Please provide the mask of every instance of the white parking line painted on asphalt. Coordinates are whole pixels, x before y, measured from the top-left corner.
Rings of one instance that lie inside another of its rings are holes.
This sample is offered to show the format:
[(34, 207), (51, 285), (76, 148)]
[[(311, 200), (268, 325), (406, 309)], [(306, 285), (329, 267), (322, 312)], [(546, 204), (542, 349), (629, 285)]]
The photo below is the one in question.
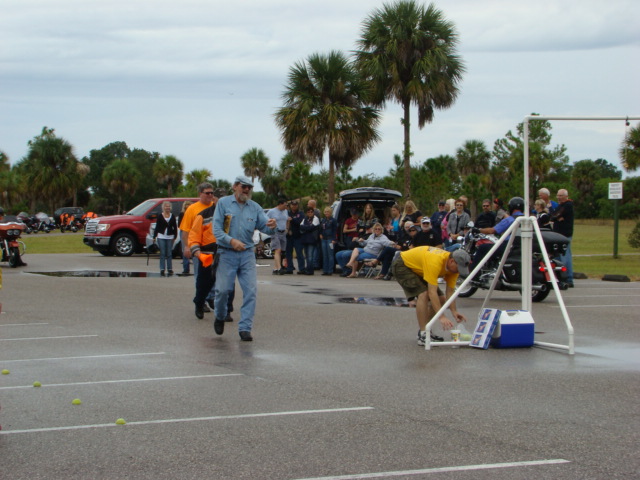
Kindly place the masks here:
[(398, 476), (415, 475), (437, 473), (447, 472), (464, 471), (485, 470), (501, 468), (511, 468), (544, 465), (571, 463), (570, 461), (562, 459), (529, 461), (471, 465), (461, 466), (432, 468), (415, 470), (396, 471), (336, 476), (310, 477), (296, 480), (348, 480), (391, 477)]
[(141, 356), (154, 355), (165, 355), (167, 352), (152, 352), (148, 353), (142, 353), (120, 354), (93, 355), (89, 356), (56, 357), (42, 358), (21, 359), (7, 360), (0, 360), (3, 363), (15, 363), (19, 362), (42, 361), (72, 360), (83, 359), (108, 358), (121, 357)]
[(38, 337), (20, 338), (0, 339), (0, 341), (15, 341), (36, 340), (42, 340), (59, 339), (82, 338), (94, 337), (98, 337), (98, 335), (76, 335), (74, 336), (64, 336), (42, 337)]
[(206, 421), (237, 419), (243, 419), (284, 416), (335, 413), (363, 411), (364, 410), (373, 410), (373, 407), (350, 407), (345, 408), (310, 410), (277, 412), (248, 414), (226, 415), (206, 417), (186, 418), (169, 419), (145, 421), (135, 421), (127, 422), (126, 425), (117, 425), (115, 423), (104, 424), (84, 425), (17, 430), (4, 430), (0, 431), (0, 435), (6, 435), (24, 433), (34, 433), (84, 429), (114, 427), (123, 428), (126, 426), (149, 425), (172, 423), (180, 423)]
[[(188, 379), (197, 379), (236, 376), (244, 376), (244, 374), (238, 373), (233, 374), (216, 374), (192, 376), (161, 377), (155, 378), (130, 379), (81, 382), (66, 383), (52, 384), (43, 384), (41, 388), (87, 385), (107, 384), (130, 383), (142, 382), (163, 381), (168, 381)], [(28, 385), (24, 386), (0, 387), (0, 390), (24, 389), (33, 388), (33, 385)]]
[[(640, 304), (634, 305), (627, 305), (623, 304), (613, 305), (607, 304), (605, 305), (601, 304), (599, 305), (565, 305), (566, 308), (600, 308), (623, 307), (640, 307)], [(555, 308), (560, 308), (559, 306), (555, 305), (550, 305), (550, 307)]]
[(0, 325), (0, 327), (17, 326), (36, 326), (47, 325), (50, 323), (37, 323), (33, 322), (35, 323), (30, 323), (12, 324), (8, 324)]

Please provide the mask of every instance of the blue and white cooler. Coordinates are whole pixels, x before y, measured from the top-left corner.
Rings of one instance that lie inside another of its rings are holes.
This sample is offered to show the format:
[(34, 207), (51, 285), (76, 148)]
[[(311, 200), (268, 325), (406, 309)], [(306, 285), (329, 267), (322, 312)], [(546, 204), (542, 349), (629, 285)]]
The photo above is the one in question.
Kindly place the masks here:
[(530, 312), (522, 310), (506, 310), (501, 312), (495, 329), (491, 338), (491, 346), (495, 348), (513, 348), (530, 347), (534, 345), (535, 324)]

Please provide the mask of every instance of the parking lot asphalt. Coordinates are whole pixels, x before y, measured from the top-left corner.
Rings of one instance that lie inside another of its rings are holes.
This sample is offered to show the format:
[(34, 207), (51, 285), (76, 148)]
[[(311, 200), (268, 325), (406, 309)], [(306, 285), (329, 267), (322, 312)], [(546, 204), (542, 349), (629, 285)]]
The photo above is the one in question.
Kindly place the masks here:
[[(224, 336), (214, 335), (211, 312), (198, 321), (193, 308), (194, 277), (159, 277), (156, 257), (123, 258), (82, 255), (26, 255), (27, 268), (10, 269), (3, 265), (0, 324), (0, 368), (10, 372), (0, 376), (0, 470), (3, 479), (351, 479), (362, 478), (427, 479), (590, 479), (639, 478), (640, 382), (640, 348), (637, 334), (640, 284), (580, 280), (563, 297), (575, 329), (576, 355), (542, 348), (503, 349), (437, 348), (427, 351), (417, 346), (415, 311), (407, 307), (379, 305), (402, 302), (402, 291), (395, 282), (302, 275), (273, 276), (270, 261), (260, 260), (258, 309), (253, 332), (254, 342), (239, 342), (237, 327), (241, 295), (236, 300), (235, 323), (227, 323)], [(553, 292), (545, 302), (532, 306), (537, 340), (565, 344), (568, 336)], [(458, 300), (458, 309), (468, 317), (471, 331), (485, 294), (479, 291), (473, 298)], [(503, 309), (519, 308), (520, 300), (516, 293), (495, 292), (490, 306)], [(47, 276), (35, 272), (121, 272), (118, 277)], [(129, 272), (141, 272), (149, 276), (129, 277)]]

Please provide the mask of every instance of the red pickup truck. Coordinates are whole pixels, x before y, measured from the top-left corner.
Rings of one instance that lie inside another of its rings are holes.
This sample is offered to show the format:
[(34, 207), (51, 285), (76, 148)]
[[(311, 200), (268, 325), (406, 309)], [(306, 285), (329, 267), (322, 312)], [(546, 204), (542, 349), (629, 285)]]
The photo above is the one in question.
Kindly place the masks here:
[(172, 205), (172, 212), (176, 217), (180, 214), (184, 201), (198, 202), (198, 198), (158, 198), (146, 200), (123, 215), (108, 216), (100, 217), (88, 220), (85, 227), (83, 242), (103, 255), (129, 256), (135, 253), (142, 253), (145, 249), (145, 238), (151, 226), (156, 220), (161, 211), (162, 202), (169, 201)]

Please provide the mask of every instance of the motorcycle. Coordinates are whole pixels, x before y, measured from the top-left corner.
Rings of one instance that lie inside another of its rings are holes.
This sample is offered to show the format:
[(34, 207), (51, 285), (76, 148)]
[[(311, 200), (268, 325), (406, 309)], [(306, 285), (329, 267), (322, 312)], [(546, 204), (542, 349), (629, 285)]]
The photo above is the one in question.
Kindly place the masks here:
[(62, 234), (66, 231), (70, 231), (74, 233), (78, 231), (78, 223), (75, 218), (75, 216), (67, 213), (63, 213), (60, 217), (60, 230)]
[(48, 233), (55, 229), (55, 226), (47, 214), (43, 212), (35, 213), (34, 219), (36, 219), (32, 222), (31, 226), (33, 233), (37, 233), (40, 231)]
[[(568, 247), (569, 240), (564, 236), (555, 232), (542, 230), (543, 242), (549, 257), (553, 272), (549, 272), (546, 267), (538, 239), (534, 237), (532, 252), (532, 302), (541, 302), (547, 297), (553, 288), (552, 283), (552, 274), (556, 278), (560, 289), (565, 291), (568, 287), (566, 266), (557, 258), (565, 253)], [(520, 238), (517, 234), (495, 287), (496, 290), (509, 291), (522, 291), (521, 277), (522, 267), (522, 256), (520, 248)], [(473, 279), (458, 296), (465, 298), (470, 297), (479, 289), (489, 289), (498, 271), (502, 255), (494, 254), (475, 275)], [(479, 229), (473, 227), (471, 221), (467, 232), (463, 238), (461, 248), (465, 249), (472, 259), (480, 246), (496, 244), (497, 236), (479, 233)], [(465, 279), (458, 279), (458, 285), (462, 284)], [(470, 267), (471, 271), (475, 267), (472, 263)]]
[(23, 262), (21, 256), (25, 254), (26, 248), (23, 242), (19, 240), (21, 234), (25, 229), (25, 224), (18, 222), (9, 222), (7, 223), (0, 223), (0, 243), (2, 251), (2, 262), (8, 262), (11, 268), (15, 268), (19, 266), (26, 266), (27, 264)]

